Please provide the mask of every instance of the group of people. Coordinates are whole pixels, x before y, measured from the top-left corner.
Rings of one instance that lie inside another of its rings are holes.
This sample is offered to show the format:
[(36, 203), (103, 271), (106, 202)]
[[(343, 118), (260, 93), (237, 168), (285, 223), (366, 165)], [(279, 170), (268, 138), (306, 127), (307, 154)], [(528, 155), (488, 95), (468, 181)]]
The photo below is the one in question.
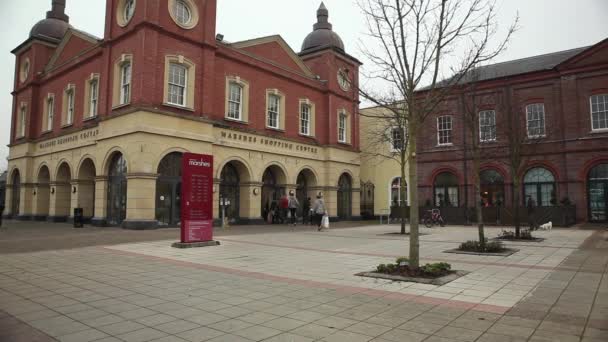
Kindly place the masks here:
[(268, 223), (287, 223), (289, 220), (289, 224), (296, 226), (298, 213), (298, 209), (302, 208), (302, 224), (316, 224), (319, 231), (329, 224), (327, 222), (324, 226), (324, 217), (328, 215), (328, 214), (322, 194), (318, 194), (314, 203), (311, 208), (311, 199), (310, 197), (305, 200), (303, 204), (300, 204), (293, 191), (290, 191), (289, 196), (284, 195), (279, 199), (278, 203), (274, 202), (270, 204), (270, 208), (265, 211), (265, 217)]

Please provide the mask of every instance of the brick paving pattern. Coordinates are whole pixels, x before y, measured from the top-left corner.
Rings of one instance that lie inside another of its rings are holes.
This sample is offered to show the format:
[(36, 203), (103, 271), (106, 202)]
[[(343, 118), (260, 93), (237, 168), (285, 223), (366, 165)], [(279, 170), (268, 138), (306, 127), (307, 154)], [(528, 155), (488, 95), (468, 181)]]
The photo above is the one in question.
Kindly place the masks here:
[[(133, 233), (116, 230), (70, 231), (67, 227), (44, 230), (48, 226), (32, 227), (20, 225), (36, 233), (32, 243), (18, 232), (0, 232), (0, 247), (17, 244), (9, 250), (0, 249), (0, 341), (286, 341), (394, 341), (463, 342), (472, 341), (573, 341), (596, 342), (608, 340), (608, 233), (603, 230), (589, 231), (573, 229), (538, 233), (548, 239), (541, 243), (518, 243), (519, 252), (510, 257), (488, 257), (442, 254), (462, 240), (475, 237), (475, 229), (462, 227), (426, 230), (421, 242), (424, 261), (448, 260), (458, 269), (470, 271), (468, 275), (444, 286), (399, 283), (355, 277), (354, 273), (367, 270), (407, 251), (407, 240), (384, 234), (396, 229), (385, 226), (364, 226), (321, 233), (301, 229), (257, 227), (238, 228), (218, 233), (223, 246), (193, 250), (177, 250), (168, 247), (175, 230)], [(61, 235), (43, 248), (39, 241), (56, 232)], [(123, 237), (109, 237), (124, 232)]]

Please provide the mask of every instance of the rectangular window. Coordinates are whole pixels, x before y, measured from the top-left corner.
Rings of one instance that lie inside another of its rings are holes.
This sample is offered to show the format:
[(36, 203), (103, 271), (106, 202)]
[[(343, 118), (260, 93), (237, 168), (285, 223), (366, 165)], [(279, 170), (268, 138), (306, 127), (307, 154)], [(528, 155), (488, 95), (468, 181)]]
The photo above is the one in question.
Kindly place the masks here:
[(186, 105), (186, 95), (187, 73), (187, 68), (182, 65), (175, 63), (170, 63), (169, 69), (168, 90), (169, 90), (168, 97), (168, 102), (175, 105), (184, 106)]
[(54, 97), (49, 97), (47, 100), (47, 111), (46, 116), (47, 114), (46, 122), (46, 126), (45, 130), (47, 131), (51, 131), (53, 127), (54, 113)]
[(130, 62), (126, 62), (121, 66), (120, 79), (121, 77), (120, 100), (120, 105), (128, 104), (130, 101), (131, 85), (131, 81), (132, 67)]
[(228, 118), (239, 120), (241, 120), (242, 97), (243, 89), (238, 83), (231, 82), (229, 86), (229, 99)]
[(488, 110), (486, 111), (481, 111), (479, 114), (479, 122), (480, 142), (487, 142), (496, 141), (496, 114), (494, 110)]
[(65, 124), (68, 125), (72, 124), (74, 119), (75, 101), (74, 91), (73, 89), (69, 89), (66, 93), (67, 104), (66, 109), (66, 120)]
[(310, 122), (311, 110), (310, 105), (303, 103), (302, 105), (301, 103), (300, 118), (300, 134), (305, 135), (310, 135)]
[(346, 134), (347, 118), (346, 113), (342, 112), (341, 111), (339, 115), (338, 130), (338, 141), (342, 143), (346, 143)]
[(438, 143), (438, 145), (452, 145), (452, 116), (441, 116), (437, 118)]
[(608, 94), (603, 94), (601, 95), (597, 95), (591, 96), (590, 103), (591, 101), (591, 112), (592, 126), (592, 130), (604, 130), (608, 129)]
[(531, 104), (526, 106), (527, 128), (527, 133), (529, 138), (537, 138), (545, 136), (545, 115), (544, 104), (541, 103), (537, 104)]
[(394, 152), (401, 152), (401, 151), (405, 146), (405, 142), (404, 138), (405, 136), (404, 132), (404, 128), (397, 127), (393, 127), (391, 131), (391, 151)]
[(26, 128), (26, 122), (27, 108), (25, 105), (21, 107), (20, 111), (18, 133), (18, 137), (23, 137), (25, 136)]
[(281, 98), (277, 95), (270, 94), (272, 95), (268, 95), (268, 110), (267, 108), (268, 124), (267, 122), (268, 127), (278, 129), (279, 127), (280, 104)]
[(90, 95), (89, 104), (89, 117), (96, 117), (97, 115), (97, 109), (99, 89), (99, 84), (97, 79), (95, 79), (90, 81), (89, 86), (89, 97)]

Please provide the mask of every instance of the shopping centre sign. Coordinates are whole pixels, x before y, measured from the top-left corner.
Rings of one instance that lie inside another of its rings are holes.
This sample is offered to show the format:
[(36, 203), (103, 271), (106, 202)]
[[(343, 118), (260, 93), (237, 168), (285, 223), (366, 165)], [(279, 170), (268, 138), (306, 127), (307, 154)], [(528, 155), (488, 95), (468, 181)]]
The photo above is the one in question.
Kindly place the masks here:
[(193, 243), (211, 241), (213, 240), (213, 156), (188, 153), (184, 153), (182, 161), (182, 189), (181, 212), (181, 243)]

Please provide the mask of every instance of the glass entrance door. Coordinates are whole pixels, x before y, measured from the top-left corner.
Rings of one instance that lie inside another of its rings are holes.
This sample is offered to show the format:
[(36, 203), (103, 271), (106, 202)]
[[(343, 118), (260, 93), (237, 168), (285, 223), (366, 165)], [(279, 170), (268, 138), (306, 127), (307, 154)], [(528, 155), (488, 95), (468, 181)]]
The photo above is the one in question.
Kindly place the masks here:
[(126, 161), (120, 153), (116, 153), (113, 158), (110, 166), (108, 184), (108, 224), (113, 225), (120, 225), (126, 218), (127, 196), (127, 180), (126, 176), (127, 170), (127, 166)]
[(590, 221), (597, 222), (603, 222), (607, 221), (608, 217), (608, 182), (594, 182), (596, 181), (590, 183), (589, 188), (589, 198)]

